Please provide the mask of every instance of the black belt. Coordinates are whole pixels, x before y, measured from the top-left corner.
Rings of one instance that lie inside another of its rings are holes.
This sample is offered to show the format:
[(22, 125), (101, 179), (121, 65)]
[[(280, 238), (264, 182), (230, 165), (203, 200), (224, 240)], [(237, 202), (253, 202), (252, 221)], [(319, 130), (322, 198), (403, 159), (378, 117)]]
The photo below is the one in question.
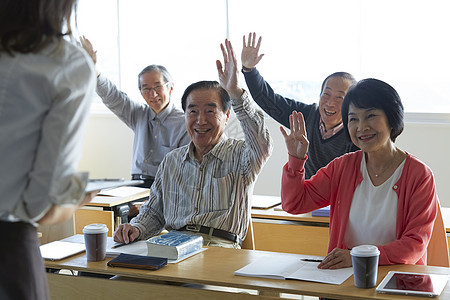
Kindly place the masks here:
[(156, 177), (140, 174), (132, 174), (132, 180), (154, 180), (155, 178)]
[(204, 226), (192, 225), (187, 225), (177, 230), (182, 231), (186, 231), (197, 232), (205, 234), (209, 234), (211, 229), (212, 229), (212, 236), (223, 238), (227, 240), (231, 241), (240, 245), (242, 245), (242, 241), (236, 234), (226, 231), (219, 229), (212, 228)]

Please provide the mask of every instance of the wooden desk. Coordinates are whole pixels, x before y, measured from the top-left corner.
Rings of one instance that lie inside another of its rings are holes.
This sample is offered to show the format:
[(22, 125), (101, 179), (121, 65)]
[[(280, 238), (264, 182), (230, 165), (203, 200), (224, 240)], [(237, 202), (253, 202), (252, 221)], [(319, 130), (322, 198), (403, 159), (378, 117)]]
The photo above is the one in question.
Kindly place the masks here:
[(327, 254), (329, 230), (329, 217), (312, 217), (311, 213), (295, 215), (282, 211), (279, 207), (268, 209), (252, 209), (251, 213), (253, 225), (253, 231), (256, 250), (270, 251), (322, 256)]
[[(367, 289), (359, 289), (354, 286), (353, 276), (340, 285), (334, 285), (303, 281), (266, 279), (253, 277), (235, 276), (234, 272), (259, 258), (268, 254), (272, 256), (281, 255), (280, 253), (267, 252), (251, 250), (239, 250), (214, 247), (210, 247), (209, 249), (177, 264), (169, 264), (158, 271), (141, 270), (128, 268), (110, 267), (106, 265), (110, 258), (100, 262), (87, 262), (85, 253), (58, 262), (46, 260), (45, 264), (47, 268), (65, 269), (123, 276), (136, 280), (151, 280), (151, 283), (110, 280), (95, 278), (82, 278), (75, 276), (48, 274), (50, 292), (53, 299), (58, 299), (63, 296), (67, 299), (84, 299), (88, 296), (98, 299), (107, 299), (107, 295), (114, 289), (122, 290), (126, 288), (125, 294), (132, 295), (137, 291), (156, 292), (152, 296), (157, 295), (164, 296), (164, 299), (178, 299), (182, 296), (191, 299), (208, 299), (212, 296), (216, 299), (246, 299), (252, 297), (251, 295), (238, 294), (221, 291), (214, 291), (200, 290), (181, 286), (165, 285), (169, 283), (181, 283), (200, 284), (254, 290), (264, 299), (279, 297), (280, 293), (296, 294), (339, 299), (418, 299), (416, 297), (376, 294), (375, 288)], [(443, 274), (450, 274), (450, 268), (408, 265), (396, 265), (392, 266), (380, 266), (378, 274), (377, 285), (390, 270), (419, 272)], [(450, 283), (448, 283), (439, 299), (450, 299)]]
[[(278, 206), (270, 209), (252, 209), (251, 212), (255, 244), (255, 249), (258, 250), (282, 252), (323, 256), (326, 255), (328, 244), (329, 217), (313, 217), (310, 213), (306, 214), (294, 215), (281, 210), (281, 206)], [(448, 242), (450, 246), (450, 208), (442, 207), (442, 214), (447, 234)]]
[[(85, 225), (96, 223), (102, 223), (107, 225), (108, 229), (108, 236), (112, 236), (114, 231), (121, 222), (115, 210), (119, 205), (135, 201), (143, 200), (147, 200), (149, 196), (149, 189), (134, 187), (120, 187), (122, 188), (112, 189), (103, 193), (108, 194), (115, 195), (114, 190), (117, 191), (117, 196), (102, 195), (102, 193), (95, 197), (93, 199), (90, 203), (76, 211), (74, 215), (74, 234), (82, 234), (82, 230)], [(125, 190), (132, 191), (127, 195), (122, 195)]]

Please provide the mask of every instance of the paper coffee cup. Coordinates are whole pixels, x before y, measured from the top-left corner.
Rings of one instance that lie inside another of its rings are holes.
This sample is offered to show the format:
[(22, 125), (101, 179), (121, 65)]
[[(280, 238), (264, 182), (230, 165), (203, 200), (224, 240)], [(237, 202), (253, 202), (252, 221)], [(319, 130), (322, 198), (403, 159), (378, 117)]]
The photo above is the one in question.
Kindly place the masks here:
[(376, 286), (378, 267), (378, 263), (380, 251), (376, 246), (370, 245), (362, 245), (360, 246), (354, 247), (351, 251), (353, 269), (355, 286), (359, 288), (371, 288)]
[(100, 261), (105, 259), (106, 253), (107, 237), (108, 229), (105, 224), (89, 224), (84, 227), (83, 230), (84, 237), (86, 249), (87, 261)]

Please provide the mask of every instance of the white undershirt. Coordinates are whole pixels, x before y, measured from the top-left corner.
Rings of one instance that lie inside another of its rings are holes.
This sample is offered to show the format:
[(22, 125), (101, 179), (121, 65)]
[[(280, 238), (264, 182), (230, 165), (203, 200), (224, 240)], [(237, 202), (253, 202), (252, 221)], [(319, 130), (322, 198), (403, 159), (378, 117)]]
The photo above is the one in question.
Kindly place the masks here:
[(374, 186), (368, 174), (365, 157), (363, 156), (361, 163), (361, 172), (364, 180), (356, 187), (353, 197), (345, 236), (345, 243), (350, 249), (355, 246), (367, 244), (378, 245), (385, 245), (396, 240), (396, 230), (397, 208), (398, 197), (393, 188), (400, 177), (404, 166), (405, 159), (395, 171), (392, 176), (379, 186)]

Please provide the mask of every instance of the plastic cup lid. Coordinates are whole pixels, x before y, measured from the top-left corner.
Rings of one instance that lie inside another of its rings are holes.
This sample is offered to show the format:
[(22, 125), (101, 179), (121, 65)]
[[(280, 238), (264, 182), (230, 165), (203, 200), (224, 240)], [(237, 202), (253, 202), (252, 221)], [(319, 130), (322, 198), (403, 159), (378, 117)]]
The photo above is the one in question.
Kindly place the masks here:
[(88, 234), (95, 234), (108, 232), (108, 227), (104, 224), (94, 223), (96, 224), (92, 224), (86, 225), (83, 229), (83, 233)]
[(352, 256), (365, 257), (375, 256), (380, 254), (380, 252), (377, 246), (371, 245), (361, 245), (352, 248), (351, 253)]

